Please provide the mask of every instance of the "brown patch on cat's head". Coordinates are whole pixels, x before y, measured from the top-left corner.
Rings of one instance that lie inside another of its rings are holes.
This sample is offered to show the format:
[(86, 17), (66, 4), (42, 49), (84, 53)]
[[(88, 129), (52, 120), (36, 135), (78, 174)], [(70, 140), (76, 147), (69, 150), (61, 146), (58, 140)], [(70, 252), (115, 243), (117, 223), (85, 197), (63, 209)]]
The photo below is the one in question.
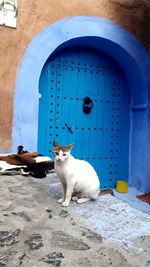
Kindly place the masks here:
[(58, 151), (62, 150), (63, 152), (68, 151), (70, 151), (74, 145), (75, 144), (70, 144), (66, 146), (59, 145), (57, 142), (53, 141), (53, 146), (55, 151)]
[(53, 141), (53, 147), (58, 147), (59, 146), (57, 142), (55, 141)]

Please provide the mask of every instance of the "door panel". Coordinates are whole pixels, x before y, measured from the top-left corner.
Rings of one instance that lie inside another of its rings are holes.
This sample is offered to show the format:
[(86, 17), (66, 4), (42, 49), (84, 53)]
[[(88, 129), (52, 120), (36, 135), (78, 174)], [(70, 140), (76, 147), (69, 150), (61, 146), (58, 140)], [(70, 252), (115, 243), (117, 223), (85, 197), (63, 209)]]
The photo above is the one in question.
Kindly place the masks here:
[[(39, 105), (39, 124), (38, 149), (40, 153), (52, 156), (52, 141), (55, 140), (59, 143), (66, 145), (70, 143), (75, 143), (72, 153), (75, 157), (87, 160), (94, 166), (100, 178), (102, 188), (114, 187), (117, 179), (128, 179), (128, 165), (129, 143), (129, 117), (130, 97), (127, 83), (118, 65), (109, 58), (95, 50), (80, 47), (76, 47), (68, 50), (63, 50), (47, 61), (42, 72), (40, 82), (40, 89), (41, 97)], [(93, 103), (93, 108), (89, 114), (83, 113), (83, 99), (87, 96), (91, 98)]]

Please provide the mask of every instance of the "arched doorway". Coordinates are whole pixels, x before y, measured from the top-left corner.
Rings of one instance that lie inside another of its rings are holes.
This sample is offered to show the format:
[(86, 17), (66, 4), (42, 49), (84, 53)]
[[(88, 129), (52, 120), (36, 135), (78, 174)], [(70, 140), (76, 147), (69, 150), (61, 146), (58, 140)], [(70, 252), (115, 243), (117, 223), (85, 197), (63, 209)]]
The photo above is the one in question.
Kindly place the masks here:
[(39, 81), (43, 67), (48, 58), (55, 52), (66, 47), (80, 45), (97, 49), (111, 57), (120, 65), (128, 81), (131, 97), (130, 120), (129, 163), (129, 184), (143, 191), (150, 191), (149, 177), (150, 169), (149, 161), (150, 155), (149, 130), (150, 126), (149, 103), (149, 92), (150, 78), (149, 74), (150, 64), (150, 60), (149, 56), (142, 45), (128, 32), (112, 22), (102, 18), (82, 16), (63, 19), (49, 26), (36, 36), (29, 45), (22, 60), (21, 66), (17, 76), (16, 85), (16, 91), (14, 105), (14, 116), (12, 136), (13, 152), (19, 144), (23, 144), (26, 149), (31, 150), (37, 150), (38, 140), (38, 120), (39, 100), (40, 96), (39, 91)]
[[(101, 181), (101, 188), (114, 187), (118, 179), (128, 180), (129, 170), (129, 140), (130, 118), (129, 114), (130, 110), (130, 100), (129, 87), (122, 70), (117, 63), (105, 54), (95, 49), (82, 46), (77, 46), (61, 50), (49, 58), (44, 66), (40, 79), (40, 89), (41, 96), (39, 104), (39, 119), (38, 142), (38, 151), (43, 154), (53, 156), (52, 151), (52, 141), (55, 140), (59, 143), (66, 145), (70, 143), (76, 143), (72, 152), (75, 157), (89, 161), (95, 168)], [(86, 113), (84, 101), (86, 97), (90, 98), (90, 103), (91, 109), (89, 113)]]

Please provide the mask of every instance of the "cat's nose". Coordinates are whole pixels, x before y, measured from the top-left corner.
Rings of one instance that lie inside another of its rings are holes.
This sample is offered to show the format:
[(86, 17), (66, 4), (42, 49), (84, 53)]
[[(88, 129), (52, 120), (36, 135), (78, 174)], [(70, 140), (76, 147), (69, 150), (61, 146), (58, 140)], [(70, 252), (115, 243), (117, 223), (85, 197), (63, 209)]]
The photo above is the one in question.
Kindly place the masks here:
[(61, 158), (58, 158), (57, 161), (60, 162), (61, 162)]

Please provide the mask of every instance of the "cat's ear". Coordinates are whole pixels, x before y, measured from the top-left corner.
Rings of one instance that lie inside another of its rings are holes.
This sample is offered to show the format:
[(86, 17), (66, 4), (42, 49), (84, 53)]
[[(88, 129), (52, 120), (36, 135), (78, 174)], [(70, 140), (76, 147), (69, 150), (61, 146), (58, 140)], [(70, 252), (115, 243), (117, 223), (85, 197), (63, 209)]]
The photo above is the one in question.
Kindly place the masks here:
[(59, 146), (57, 142), (53, 141), (53, 145), (54, 147), (58, 147)]
[(70, 151), (74, 145), (75, 144), (71, 144), (67, 146)]

